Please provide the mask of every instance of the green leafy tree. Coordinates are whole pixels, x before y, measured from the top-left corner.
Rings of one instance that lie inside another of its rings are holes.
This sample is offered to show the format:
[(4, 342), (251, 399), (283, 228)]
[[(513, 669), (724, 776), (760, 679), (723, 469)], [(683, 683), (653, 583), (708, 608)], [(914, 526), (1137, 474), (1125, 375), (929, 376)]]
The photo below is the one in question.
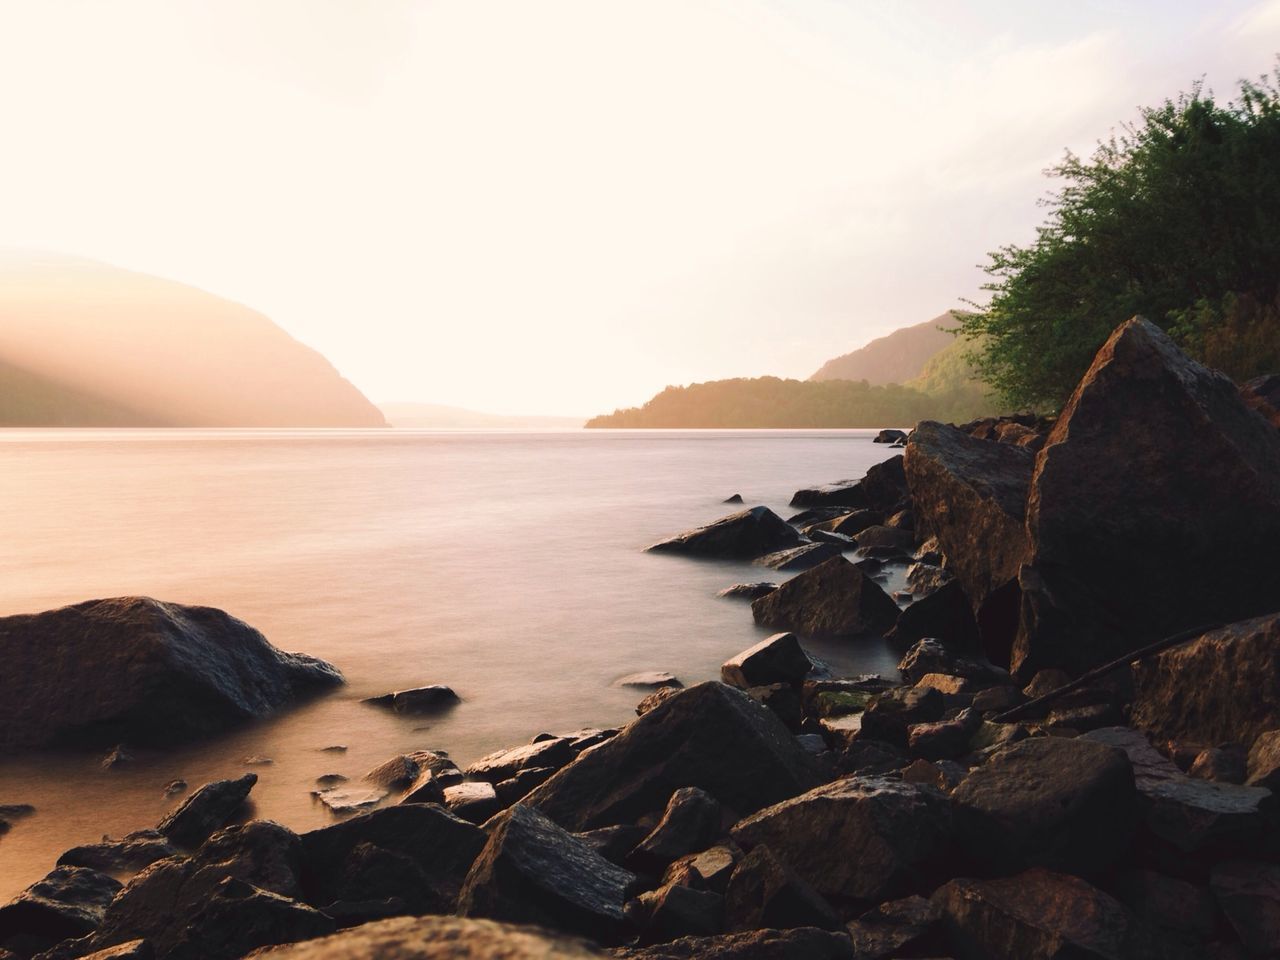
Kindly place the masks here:
[(1280, 369), (1280, 69), (1275, 75), (1241, 83), (1237, 99), (1221, 104), (1198, 84), (1175, 100), (1141, 111), (1140, 118), (1102, 142), (1089, 160), (1068, 152), (1063, 162), (1046, 172), (1063, 184), (1044, 201), (1049, 213), (1030, 246), (1009, 245), (989, 254), (989, 302), (961, 320), (980, 374), (1010, 407), (1055, 409), (1065, 400), (1114, 326), (1139, 313), (1158, 323), (1195, 356), (1239, 378)]

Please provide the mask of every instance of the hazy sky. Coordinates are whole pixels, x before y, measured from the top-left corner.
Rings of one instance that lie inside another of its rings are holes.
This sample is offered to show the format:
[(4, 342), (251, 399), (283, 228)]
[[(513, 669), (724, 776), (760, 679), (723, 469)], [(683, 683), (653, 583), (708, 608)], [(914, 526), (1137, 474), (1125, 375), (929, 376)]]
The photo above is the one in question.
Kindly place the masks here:
[(1271, 68), (1280, 49), (1280, 0), (1008, 2), (804, 0), (516, 0), (509, 2), (406, 0), (0, 0), (0, 245), (62, 250), (181, 280), (253, 306), (320, 351), (374, 400), (415, 399), (504, 412), (589, 414), (640, 402), (666, 384), (763, 373), (805, 377), (826, 360), (896, 327), (929, 318), (977, 291), (984, 251), (1031, 235), (1042, 168), (1203, 74), (1218, 93)]

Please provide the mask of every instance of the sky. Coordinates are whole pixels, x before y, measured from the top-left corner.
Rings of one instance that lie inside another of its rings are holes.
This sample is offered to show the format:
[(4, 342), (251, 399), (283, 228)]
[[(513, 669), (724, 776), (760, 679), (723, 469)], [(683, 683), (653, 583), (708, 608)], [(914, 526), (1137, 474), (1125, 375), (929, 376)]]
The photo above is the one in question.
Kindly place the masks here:
[(324, 355), (374, 401), (419, 400), (503, 413), (589, 415), (639, 403), (667, 385), (735, 376), (807, 376), (830, 358), (979, 295), (985, 251), (1033, 236), (1048, 166), (1201, 77), (1220, 95), (1274, 67), (1280, 48), (1280, 0), (1079, 0), (1071, 4), (937, 0), (246, 0), (0, 0), (0, 246), (64, 252), (178, 280), (254, 307)]

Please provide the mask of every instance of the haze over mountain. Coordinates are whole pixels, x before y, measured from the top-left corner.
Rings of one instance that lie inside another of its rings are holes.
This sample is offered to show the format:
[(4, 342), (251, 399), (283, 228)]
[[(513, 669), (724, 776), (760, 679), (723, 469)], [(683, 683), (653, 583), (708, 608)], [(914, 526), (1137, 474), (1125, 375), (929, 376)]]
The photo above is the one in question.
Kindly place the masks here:
[(583, 427), (586, 417), (575, 417), (495, 414), (446, 405), (415, 402), (385, 402), (377, 405), (391, 426), (405, 428), (508, 429), (571, 429)]
[(320, 354), (296, 340), (259, 312), (190, 286), (88, 260), (59, 255), (0, 252), (0, 426), (128, 426), (359, 427), (386, 426), (382, 414)]
[(950, 310), (928, 321), (899, 329), (885, 336), (872, 340), (863, 347), (828, 361), (808, 379), (815, 381), (832, 380), (866, 380), (873, 385), (905, 382), (919, 375), (928, 361), (955, 341), (954, 335), (948, 332), (958, 326), (957, 318)]

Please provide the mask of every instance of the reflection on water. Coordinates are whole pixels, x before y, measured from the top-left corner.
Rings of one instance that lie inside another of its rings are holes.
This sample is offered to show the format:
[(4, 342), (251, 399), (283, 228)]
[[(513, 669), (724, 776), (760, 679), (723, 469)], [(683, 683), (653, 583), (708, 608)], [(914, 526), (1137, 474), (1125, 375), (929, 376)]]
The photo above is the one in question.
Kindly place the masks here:
[[(545, 731), (625, 723), (641, 693), (610, 686), (620, 675), (650, 669), (673, 670), (686, 684), (717, 676), (720, 662), (760, 637), (745, 603), (716, 599), (715, 592), (734, 581), (766, 578), (763, 568), (642, 554), (646, 543), (731, 511), (719, 502), (734, 492), (782, 512), (796, 487), (863, 474), (869, 465), (896, 452), (871, 443), (870, 431), (464, 433), (387, 431), (0, 431), (0, 529), (4, 530), (0, 614), (35, 611), (95, 597), (132, 594), (221, 607), (261, 629), (278, 646), (327, 658), (345, 671), (348, 686), (279, 717), (203, 744), (163, 753), (137, 753), (134, 762), (105, 772), (97, 756), (39, 754), (0, 762), (0, 803), (33, 802), (38, 811), (0, 839), (0, 901), (38, 877), (70, 846), (150, 826), (174, 803), (163, 796), (165, 784), (257, 772), (256, 813), (303, 830), (326, 822), (328, 814), (309, 797), (317, 776), (338, 772), (354, 779), (392, 754), (424, 748), (447, 749), (460, 763)], [(444, 716), (401, 718), (357, 701), (388, 690), (436, 682), (454, 686), (464, 701)], [(815, 646), (817, 654), (845, 671), (891, 670), (893, 654), (878, 640)], [(272, 758), (271, 765), (245, 766), (254, 755)]]

